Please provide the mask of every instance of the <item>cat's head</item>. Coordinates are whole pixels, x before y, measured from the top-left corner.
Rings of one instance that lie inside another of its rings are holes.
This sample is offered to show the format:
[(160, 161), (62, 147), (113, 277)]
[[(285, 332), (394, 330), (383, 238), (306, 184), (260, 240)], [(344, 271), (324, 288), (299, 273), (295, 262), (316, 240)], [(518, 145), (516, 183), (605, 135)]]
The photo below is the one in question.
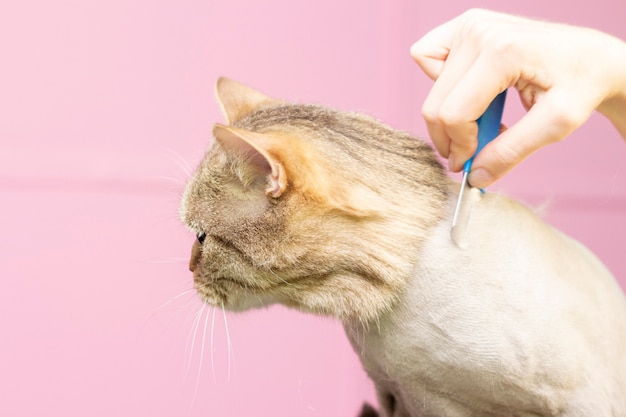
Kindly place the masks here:
[(190, 262), (196, 289), (205, 302), (234, 310), (239, 310), (279, 303), (306, 311), (348, 319), (370, 320), (391, 307), (415, 265), (417, 252), (429, 229), (441, 219), (449, 181), (428, 145), (406, 134), (395, 131), (366, 116), (340, 112), (319, 106), (284, 103), (229, 79), (221, 78), (216, 87), (217, 97), (228, 123), (213, 127), (214, 140), (186, 188), (181, 206), (181, 218), (197, 235)]

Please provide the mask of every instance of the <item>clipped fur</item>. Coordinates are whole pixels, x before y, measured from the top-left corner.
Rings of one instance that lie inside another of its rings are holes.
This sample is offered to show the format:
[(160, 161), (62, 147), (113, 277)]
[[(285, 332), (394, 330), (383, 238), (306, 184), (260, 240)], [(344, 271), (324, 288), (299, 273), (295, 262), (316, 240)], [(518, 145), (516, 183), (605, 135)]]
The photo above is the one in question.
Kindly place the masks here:
[[(542, 222), (528, 209), (500, 195), (476, 193), (464, 251), (450, 241), (449, 225), (459, 186), (450, 181), (427, 144), (365, 116), (321, 107), (281, 102), (224, 77), (217, 83), (217, 96), (228, 123), (214, 127), (215, 140), (186, 188), (181, 207), (181, 219), (200, 237), (193, 246), (190, 264), (198, 294), (208, 303), (236, 311), (279, 303), (312, 313), (333, 316), (343, 321), (348, 336), (378, 391), (381, 416), (564, 416), (626, 416), (626, 303), (622, 291), (606, 268), (583, 246)], [(370, 407), (364, 407), (363, 415), (377, 415)]]

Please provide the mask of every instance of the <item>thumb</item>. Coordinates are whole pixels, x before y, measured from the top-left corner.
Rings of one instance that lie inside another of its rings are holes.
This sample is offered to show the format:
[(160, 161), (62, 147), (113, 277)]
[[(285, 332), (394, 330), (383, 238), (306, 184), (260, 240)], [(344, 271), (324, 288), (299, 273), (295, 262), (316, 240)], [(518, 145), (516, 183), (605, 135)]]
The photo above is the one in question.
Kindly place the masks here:
[(575, 116), (572, 110), (556, 104), (554, 100), (545, 95), (543, 100), (536, 103), (523, 118), (514, 125), (503, 131), (496, 139), (491, 142), (475, 157), (469, 177), (469, 181), (474, 187), (483, 188), (490, 185), (499, 179), (534, 152), (546, 145), (562, 140), (585, 121), (588, 115), (581, 115)]

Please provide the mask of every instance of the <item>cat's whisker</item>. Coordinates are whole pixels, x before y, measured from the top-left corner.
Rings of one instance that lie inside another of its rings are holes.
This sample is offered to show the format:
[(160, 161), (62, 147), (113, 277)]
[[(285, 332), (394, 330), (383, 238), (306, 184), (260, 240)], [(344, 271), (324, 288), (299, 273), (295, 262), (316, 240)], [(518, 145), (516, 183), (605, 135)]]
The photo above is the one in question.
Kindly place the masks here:
[[(183, 305), (179, 307), (172, 318), (172, 322), (173, 322), (175, 317), (179, 314), (191, 303), (195, 301), (196, 302), (200, 302), (198, 298), (194, 296), (191, 296), (185, 301)], [(184, 321), (185, 322), (187, 322), (192, 312), (189, 312), (186, 317)], [(194, 294), (195, 296), (195, 289), (193, 289)]]
[(231, 372), (231, 351), (232, 349), (231, 342), (227, 320), (227, 318), (223, 302), (222, 303), (222, 310), (227, 340), (228, 356), (228, 382), (230, 382)]
[[(154, 309), (150, 315), (143, 324), (145, 325), (151, 320), (156, 319), (157, 313), (166, 307), (182, 297), (189, 294), (190, 292), (194, 292), (194, 287), (183, 291), (177, 295), (164, 302)], [(193, 299), (191, 296), (183, 305), (179, 307), (172, 318), (172, 322), (175, 316), (175, 315), (179, 313), (189, 302), (189, 301)]]
[(188, 289), (183, 291), (177, 295), (171, 298), (157, 307), (154, 312), (158, 311), (163, 308), (170, 304), (176, 300), (192, 292), (195, 292), (195, 288), (190, 288)]
[(180, 186), (184, 187), (186, 185), (186, 181), (174, 177), (162, 176), (151, 176), (146, 178), (149, 178), (147, 179), (164, 182), (173, 185)]
[(187, 362), (185, 373), (185, 379), (189, 378), (188, 377), (191, 365), (197, 333), (200, 320), (206, 306), (207, 305), (203, 303), (200, 310), (196, 316), (194, 323), (192, 326), (192, 332), (190, 336), (193, 335), (191, 341), (191, 345), (189, 353), (189, 358)]
[[(192, 297), (188, 299), (182, 307), (184, 307), (191, 302), (194, 301), (198, 302), (200, 306), (204, 303), (196, 297)], [(187, 315), (184, 320), (184, 323), (188, 323), (190, 320), (190, 318), (193, 314), (193, 310), (187, 314)], [(187, 342), (187, 348), (189, 345), (189, 340)], [(188, 340), (190, 338), (191, 334), (190, 334)], [(191, 319), (194, 320), (196, 319)]]
[(285, 280), (285, 279), (281, 277), (277, 274), (270, 268), (268, 271), (275, 277), (283, 283), (289, 286), (292, 286), (292, 283), (289, 282)]
[[(204, 323), (202, 337), (202, 341), (199, 360), (198, 369), (194, 391), (191, 402), (190, 407), (194, 405), (196, 400), (199, 388), (202, 371), (202, 367), (204, 359), (205, 345), (206, 339), (206, 335), (208, 324), (208, 320), (210, 313), (210, 307), (206, 314), (204, 319)], [(213, 306), (213, 315), (216, 308)]]
[(171, 258), (165, 258), (152, 260), (148, 261), (148, 263), (153, 264), (175, 264), (188, 263), (190, 258), (186, 257), (173, 257)]
[[(204, 329), (202, 335), (202, 345), (200, 348), (200, 356), (198, 368), (198, 372), (196, 376), (196, 381), (195, 386), (189, 407), (187, 411), (187, 416), (189, 416), (195, 404), (198, 395), (198, 391), (200, 386), (200, 378), (202, 374), (202, 363), (204, 359), (204, 347), (206, 336), (206, 330), (210, 312), (210, 308), (206, 311), (206, 315), (203, 314), (207, 305), (203, 303), (197, 316), (196, 317), (194, 333), (194, 339), (192, 343), (192, 357), (193, 355), (193, 347), (198, 330), (199, 325), (203, 315), (204, 315)], [(191, 359), (188, 364), (189, 365), (191, 363)]]
[(259, 294), (254, 294), (254, 297), (258, 300), (259, 304), (259, 305), (263, 305), (264, 304), (262, 299)]
[(214, 307), (212, 315), (211, 330), (210, 351), (211, 358), (212, 374), (214, 382), (216, 382), (215, 366), (214, 357), (214, 338), (215, 316), (215, 311), (216, 309)]
[(177, 152), (170, 148), (164, 147), (164, 150), (176, 165), (189, 179), (192, 175), (192, 169), (190, 164)]

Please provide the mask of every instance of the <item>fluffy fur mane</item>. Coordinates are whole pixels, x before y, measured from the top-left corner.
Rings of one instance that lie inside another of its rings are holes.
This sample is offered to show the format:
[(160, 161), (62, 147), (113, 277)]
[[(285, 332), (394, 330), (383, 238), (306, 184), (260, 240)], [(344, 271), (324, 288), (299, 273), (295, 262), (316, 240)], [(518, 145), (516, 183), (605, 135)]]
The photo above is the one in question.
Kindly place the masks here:
[[(209, 302), (221, 301), (229, 308), (247, 308), (277, 302), (311, 312), (367, 322), (390, 308), (399, 290), (409, 277), (421, 242), (429, 229), (440, 220), (447, 197), (449, 180), (429, 145), (405, 133), (396, 131), (369, 117), (353, 113), (343, 113), (320, 106), (291, 104), (271, 99), (232, 80), (222, 79), (218, 82), (217, 95), (230, 125), (216, 125), (214, 130), (215, 140), (186, 190), (181, 211), (183, 220), (197, 233), (207, 235), (200, 257), (196, 285)], [(208, 287), (221, 288), (218, 293)]]

